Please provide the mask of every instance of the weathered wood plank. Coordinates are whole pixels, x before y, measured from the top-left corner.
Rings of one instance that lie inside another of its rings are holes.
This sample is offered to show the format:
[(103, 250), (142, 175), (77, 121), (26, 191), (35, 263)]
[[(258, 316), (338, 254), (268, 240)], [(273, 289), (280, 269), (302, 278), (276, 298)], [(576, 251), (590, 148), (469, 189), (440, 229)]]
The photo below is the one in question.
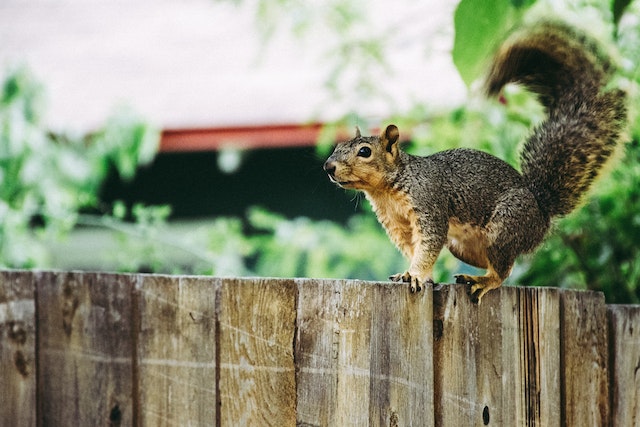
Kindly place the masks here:
[(391, 284), (378, 284), (373, 287), (370, 354), (370, 371), (371, 383), (369, 401), (369, 425), (380, 426), (421, 426), (428, 427), (434, 425), (433, 366), (433, 307), (432, 286), (427, 286), (420, 294), (411, 294), (405, 285)]
[(0, 271), (0, 424), (14, 426), (36, 426), (36, 409), (35, 334), (36, 325), (35, 318), (35, 306), (33, 277), (31, 273), (19, 271)]
[[(435, 424), (444, 426), (455, 425), (466, 426), (494, 424), (502, 426), (502, 395), (499, 389), (503, 386), (502, 333), (500, 301), (503, 289), (486, 294), (480, 305), (473, 304), (468, 296), (466, 287), (459, 285), (444, 285), (434, 289), (434, 322), (437, 326), (434, 343), (434, 362)], [(504, 385), (512, 388), (511, 382)]]
[(640, 306), (632, 306), (628, 305), (620, 306), (612, 305), (608, 306), (610, 343), (610, 356), (611, 364), (610, 369), (611, 391), (611, 426), (635, 426), (640, 425)]
[(357, 426), (368, 425), (369, 417), (370, 367), (370, 341), (372, 296), (371, 284), (352, 281), (298, 281), (298, 308), (296, 346), (298, 412), (297, 417), (299, 425), (326, 426), (339, 426), (344, 425)]
[[(491, 388), (492, 399), (498, 406), (483, 408), (482, 425), (507, 425), (514, 426), (521, 425), (526, 409), (527, 402), (524, 385), (522, 381), (528, 367), (528, 358), (523, 349), (527, 348), (527, 343), (523, 343), (521, 332), (526, 329), (526, 319), (521, 319), (519, 309), (527, 298), (515, 288), (505, 286), (495, 292), (492, 303), (499, 305), (486, 311), (496, 311), (494, 321), (499, 321), (499, 332), (495, 330), (494, 335), (499, 333), (500, 341), (499, 371), (501, 378), (498, 388)], [(492, 350), (483, 346), (488, 351)], [(481, 304), (485, 304), (484, 299)]]
[(298, 282), (298, 316), (295, 354), (297, 367), (297, 394), (298, 398), (297, 417), (299, 425), (360, 426), (364, 425), (383, 426), (433, 425), (433, 367), (430, 349), (432, 338), (432, 303), (430, 287), (420, 294), (411, 295), (405, 286), (354, 281), (305, 280)]
[[(298, 298), (295, 349), (297, 393), (297, 421), (300, 426), (323, 426), (336, 425), (337, 409), (339, 402), (337, 397), (338, 375), (338, 362), (341, 327), (338, 321), (338, 313), (344, 288), (348, 287), (343, 281), (300, 280), (297, 283)], [(366, 297), (361, 295), (362, 300)]]
[[(557, 289), (545, 288), (506, 288), (515, 291), (508, 294), (517, 295), (517, 306), (512, 306), (517, 319), (512, 323), (518, 326), (514, 331), (509, 330), (507, 344), (514, 343), (519, 352), (516, 356), (519, 360), (519, 372), (512, 378), (504, 378), (503, 381), (514, 381), (518, 386), (519, 395), (514, 402), (516, 417), (510, 425), (520, 425), (550, 427), (561, 426), (560, 357), (560, 296)], [(510, 328), (511, 319), (503, 322), (503, 328)], [(507, 406), (511, 404), (508, 400), (503, 399), (503, 405)], [(508, 308), (504, 305), (503, 310)]]
[(561, 372), (563, 426), (606, 426), (609, 421), (609, 409), (607, 315), (603, 294), (594, 292), (561, 291), (561, 351), (562, 359)]
[(121, 275), (78, 273), (37, 273), (38, 357), (38, 425), (76, 425), (90, 426), (99, 425), (132, 425), (133, 419), (132, 390), (132, 365), (133, 343), (130, 300), (132, 292), (131, 276)]
[(137, 371), (136, 376), (140, 425), (157, 426), (215, 426), (217, 407), (216, 384), (216, 344), (215, 299), (220, 280), (200, 277), (146, 275), (140, 276), (136, 284), (135, 313), (138, 335), (136, 361)]
[(559, 406), (552, 401), (560, 398), (558, 369), (561, 357), (557, 351), (559, 343), (559, 295), (544, 289), (525, 289), (505, 286), (486, 295), (479, 306), (471, 303), (465, 286), (445, 285), (434, 290), (434, 324), (436, 328), (434, 344), (434, 363), (435, 379), (434, 392), (436, 397), (435, 412), (436, 425), (521, 425), (556, 426), (560, 423)]
[(272, 426), (296, 426), (296, 396), (293, 345), (295, 326), (296, 288), (293, 280), (258, 279), (225, 279), (221, 283), (217, 298), (218, 358), (219, 363), (218, 396), (220, 425), (231, 426), (257, 425)]

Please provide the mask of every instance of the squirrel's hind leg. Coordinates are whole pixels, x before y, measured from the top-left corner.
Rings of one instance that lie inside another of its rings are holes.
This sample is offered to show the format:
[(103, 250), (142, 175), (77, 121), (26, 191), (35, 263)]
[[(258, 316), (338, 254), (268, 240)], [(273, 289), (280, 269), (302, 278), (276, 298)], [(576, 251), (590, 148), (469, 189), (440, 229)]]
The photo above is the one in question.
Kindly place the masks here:
[(473, 301), (479, 302), (484, 295), (491, 290), (500, 287), (503, 282), (510, 274), (517, 256), (533, 249), (542, 241), (549, 227), (549, 218), (541, 212), (533, 194), (527, 188), (518, 188), (505, 192), (497, 204), (491, 219), (487, 225), (489, 244), (487, 248), (487, 273), (483, 276), (456, 275), (456, 282), (471, 285), (470, 293)]
[[(485, 276), (476, 276), (460, 274), (455, 276), (457, 283), (470, 285), (470, 294), (472, 301), (479, 304), (483, 296), (491, 290), (499, 288), (504, 281), (510, 274), (516, 257), (505, 257), (505, 252), (497, 251), (495, 247), (491, 247), (488, 252), (489, 258), (489, 263)], [(496, 256), (499, 252), (501, 256)]]

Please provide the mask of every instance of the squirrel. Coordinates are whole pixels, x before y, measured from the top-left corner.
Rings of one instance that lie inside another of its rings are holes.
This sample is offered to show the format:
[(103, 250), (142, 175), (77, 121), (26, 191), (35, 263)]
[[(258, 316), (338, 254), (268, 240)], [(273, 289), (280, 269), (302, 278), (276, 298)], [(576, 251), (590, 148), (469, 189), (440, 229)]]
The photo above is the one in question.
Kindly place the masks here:
[(357, 127), (355, 139), (338, 143), (323, 167), (332, 182), (343, 188), (362, 190), (390, 238), (410, 263), (408, 271), (389, 276), (391, 281), (408, 283), (411, 292), (417, 292), (426, 284), (433, 284), (432, 269), (443, 247), (465, 263), (487, 270), (483, 276), (455, 275), (456, 283), (467, 284), (472, 301), (478, 303), (488, 291), (498, 288), (510, 274), (515, 261), (520, 254), (532, 252), (545, 238), (554, 217), (566, 215), (575, 208), (623, 138), (627, 120), (625, 91), (607, 88), (615, 69), (609, 58), (591, 38), (563, 22), (543, 21), (513, 33), (498, 49), (486, 78), (485, 89), (488, 95), (498, 95), (507, 83), (518, 83), (537, 95), (547, 114), (546, 119), (533, 130), (521, 152), (521, 172), (495, 156), (474, 149), (460, 148), (442, 151), (425, 157), (411, 155), (399, 149), (399, 129), (391, 123), (379, 136), (363, 137)]

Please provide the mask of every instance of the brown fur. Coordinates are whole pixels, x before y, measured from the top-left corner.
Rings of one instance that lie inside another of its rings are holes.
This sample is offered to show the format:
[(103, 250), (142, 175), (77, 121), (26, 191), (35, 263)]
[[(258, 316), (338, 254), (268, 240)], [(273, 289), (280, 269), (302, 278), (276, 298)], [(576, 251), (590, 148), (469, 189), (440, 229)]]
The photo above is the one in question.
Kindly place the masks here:
[(366, 192), (366, 197), (370, 201), (379, 221), (383, 226), (387, 232), (390, 238), (406, 258), (412, 259), (416, 251), (416, 247), (420, 242), (421, 232), (417, 220), (418, 219), (409, 196), (407, 193), (394, 189), (388, 191)]
[(484, 228), (467, 223), (463, 223), (457, 218), (450, 218), (449, 223), (449, 228), (447, 236), (447, 247), (451, 253), (459, 259), (469, 264), (477, 267), (486, 269), (489, 265), (486, 248), (489, 246), (489, 240), (488, 231)]

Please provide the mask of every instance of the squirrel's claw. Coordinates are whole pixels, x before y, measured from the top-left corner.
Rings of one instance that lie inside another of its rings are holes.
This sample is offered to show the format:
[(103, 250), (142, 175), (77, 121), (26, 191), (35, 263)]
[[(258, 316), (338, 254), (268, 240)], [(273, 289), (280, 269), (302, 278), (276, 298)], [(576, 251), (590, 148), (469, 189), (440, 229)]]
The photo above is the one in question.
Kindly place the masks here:
[(453, 276), (456, 280), (455, 284), (460, 284), (471, 285), (475, 283), (471, 277), (467, 275), (463, 274), (458, 274)]
[[(454, 275), (456, 284), (461, 284), (465, 285), (469, 287), (469, 294), (472, 302), (479, 304), (481, 298), (486, 292), (482, 292), (484, 286), (477, 282), (473, 276), (462, 274)], [(476, 295), (477, 292), (480, 291), (480, 295)]]
[(388, 277), (391, 281), (398, 282), (409, 283), (409, 288), (411, 293), (420, 292), (423, 288), (423, 283), (429, 283), (433, 284), (433, 280), (429, 279), (422, 281), (417, 277), (415, 275), (411, 275), (409, 271), (405, 271), (404, 273), (398, 273)]
[(411, 277), (410, 280), (410, 292), (413, 293), (418, 292), (422, 290), (422, 286), (418, 278), (414, 277)]
[(484, 290), (484, 285), (479, 282), (476, 277), (468, 275), (462, 274), (454, 275), (456, 280), (456, 284), (462, 284), (468, 286), (468, 293), (473, 303), (479, 304), (482, 297), (489, 289)]
[(490, 276), (473, 276), (462, 274), (454, 275), (457, 284), (463, 284), (469, 286), (469, 294), (473, 303), (479, 304), (483, 296), (487, 294), (491, 290), (500, 287), (502, 281), (500, 279)]
[(399, 273), (389, 276), (389, 280), (393, 281), (394, 282), (403, 282), (403, 274), (407, 274), (406, 272), (404, 273)]

